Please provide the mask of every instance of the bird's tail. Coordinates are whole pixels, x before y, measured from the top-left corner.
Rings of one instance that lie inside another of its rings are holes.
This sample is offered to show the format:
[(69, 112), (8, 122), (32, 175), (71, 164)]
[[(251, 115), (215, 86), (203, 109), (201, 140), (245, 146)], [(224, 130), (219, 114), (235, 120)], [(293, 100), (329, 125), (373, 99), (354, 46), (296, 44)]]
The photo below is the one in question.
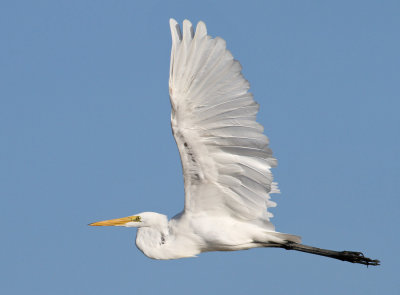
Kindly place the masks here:
[(268, 235), (270, 235), (280, 240), (281, 240), (282, 243), (289, 242), (301, 244), (301, 237), (296, 235), (289, 234), (277, 232), (268, 232)]

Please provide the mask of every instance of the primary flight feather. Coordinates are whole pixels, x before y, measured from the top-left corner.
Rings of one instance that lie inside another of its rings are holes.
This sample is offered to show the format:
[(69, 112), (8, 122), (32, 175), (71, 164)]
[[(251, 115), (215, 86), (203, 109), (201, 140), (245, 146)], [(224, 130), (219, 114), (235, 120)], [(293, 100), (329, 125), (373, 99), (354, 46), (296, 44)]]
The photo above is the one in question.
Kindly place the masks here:
[(263, 247), (277, 247), (289, 250), (296, 250), (352, 262), (378, 266), (379, 261), (366, 258), (360, 252), (327, 250), (303, 245), (299, 236), (277, 232), (269, 219), (273, 216), (267, 209), (276, 205), (270, 198), (270, 194), (280, 192), (269, 169), (277, 165), (268, 144), (268, 139), (263, 133), (263, 127), (255, 121), (259, 106), (249, 91), (249, 82), (242, 76), (240, 64), (226, 48), (226, 43), (222, 38), (210, 38), (203, 22), (198, 23), (195, 32), (189, 20), (184, 20), (182, 32), (177, 22), (171, 18), (170, 23), (172, 41), (169, 86), (172, 131), (179, 150), (183, 170), (185, 191), (185, 203), (184, 210), (169, 221), (165, 215), (151, 212), (145, 212), (122, 218), (103, 221), (89, 224), (95, 226), (115, 226), (138, 227), (136, 245), (146, 256), (156, 259), (174, 259), (195, 256), (206, 251), (229, 251)]

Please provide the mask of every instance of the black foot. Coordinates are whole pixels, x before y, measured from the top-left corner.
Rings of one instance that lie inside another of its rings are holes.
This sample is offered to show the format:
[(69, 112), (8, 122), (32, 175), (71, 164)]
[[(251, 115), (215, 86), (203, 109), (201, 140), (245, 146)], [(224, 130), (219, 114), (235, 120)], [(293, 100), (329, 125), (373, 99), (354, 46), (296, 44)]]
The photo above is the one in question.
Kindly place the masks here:
[(367, 257), (366, 258), (362, 252), (346, 251), (341, 251), (339, 256), (338, 259), (349, 262), (363, 264), (369, 266), (369, 265), (373, 265), (375, 266), (380, 265), (380, 261), (378, 260), (373, 260)]

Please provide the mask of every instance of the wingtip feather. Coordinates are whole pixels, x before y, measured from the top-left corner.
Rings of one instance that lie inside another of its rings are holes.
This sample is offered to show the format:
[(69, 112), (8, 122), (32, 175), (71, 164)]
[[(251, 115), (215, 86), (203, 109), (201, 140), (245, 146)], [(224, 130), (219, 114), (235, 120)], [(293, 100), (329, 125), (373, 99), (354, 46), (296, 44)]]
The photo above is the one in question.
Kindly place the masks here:
[(192, 40), (194, 35), (192, 23), (188, 20), (186, 18), (183, 22), (183, 39), (186, 41), (190, 41)]
[(176, 20), (172, 18), (170, 18), (169, 24), (170, 22), (170, 27), (173, 44), (174, 44), (182, 40), (182, 35), (179, 24), (178, 24)]
[(205, 23), (203, 21), (199, 21), (196, 27), (196, 36), (198, 37), (202, 37), (207, 35), (207, 29)]

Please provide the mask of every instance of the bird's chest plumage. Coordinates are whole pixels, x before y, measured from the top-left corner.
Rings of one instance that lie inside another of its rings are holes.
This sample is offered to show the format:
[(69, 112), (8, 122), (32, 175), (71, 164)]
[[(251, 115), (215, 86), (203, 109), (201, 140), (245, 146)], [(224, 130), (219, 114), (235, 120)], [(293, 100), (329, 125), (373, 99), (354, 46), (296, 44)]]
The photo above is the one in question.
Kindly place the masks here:
[(171, 259), (175, 259), (187, 257), (193, 257), (201, 252), (198, 247), (194, 244), (188, 238), (181, 236), (178, 238), (172, 235), (167, 234), (163, 234), (159, 231), (149, 227), (147, 228), (139, 228), (137, 233), (136, 242), (137, 247), (148, 257), (154, 259), (166, 260)]

